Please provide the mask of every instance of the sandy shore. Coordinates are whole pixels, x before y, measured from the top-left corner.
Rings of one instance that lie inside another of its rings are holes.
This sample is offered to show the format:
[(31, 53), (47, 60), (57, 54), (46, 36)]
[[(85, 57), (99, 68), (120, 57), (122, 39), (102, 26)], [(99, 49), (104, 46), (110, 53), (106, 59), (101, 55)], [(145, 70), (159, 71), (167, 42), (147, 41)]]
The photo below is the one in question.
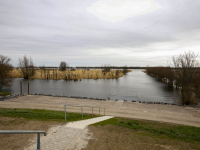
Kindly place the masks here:
[[(0, 108), (25, 108), (38, 109), (55, 110), (64, 111), (63, 105), (78, 105), (96, 107), (106, 107), (105, 111), (106, 115), (113, 116), (121, 117), (134, 118), (164, 122), (179, 124), (193, 126), (200, 127), (200, 107), (193, 107), (185, 106), (185, 107), (169, 105), (151, 104), (143, 104), (135, 102), (109, 101), (103, 101), (83, 99), (64, 98), (60, 97), (39, 96), (31, 95), (21, 97), (2, 101), (0, 101)], [(67, 112), (81, 112), (81, 107), (73, 107), (67, 106)], [(83, 108), (83, 113), (92, 113), (92, 108)], [(99, 109), (94, 108), (94, 113), (99, 115)], [(100, 110), (101, 115), (104, 115), (104, 109)]]

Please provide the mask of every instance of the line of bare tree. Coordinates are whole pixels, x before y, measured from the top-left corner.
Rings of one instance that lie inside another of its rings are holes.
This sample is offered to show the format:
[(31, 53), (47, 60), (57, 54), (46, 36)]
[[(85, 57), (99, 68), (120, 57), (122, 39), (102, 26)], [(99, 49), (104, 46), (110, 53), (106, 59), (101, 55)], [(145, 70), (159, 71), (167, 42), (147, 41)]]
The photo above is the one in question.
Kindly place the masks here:
[(200, 69), (199, 62), (196, 60), (198, 55), (193, 52), (190, 52), (190, 51), (180, 55), (176, 57), (174, 56), (173, 55), (172, 60), (173, 62), (171, 67), (148, 67), (147, 69), (147, 73), (160, 79), (167, 82), (169, 87), (173, 87), (175, 84), (176, 88), (180, 89), (181, 95), (181, 104), (183, 105), (187, 104), (187, 105), (191, 104), (198, 103), (198, 98), (200, 98)]
[[(18, 67), (20, 68), (20, 72), (23, 76), (24, 79), (28, 79), (33, 76), (34, 76), (36, 72), (36, 68), (39, 68), (35, 66), (31, 57), (29, 59), (26, 55), (24, 56), (22, 57), (24, 58), (19, 58), (19, 63)], [(50, 69), (46, 69), (49, 68), (44, 66), (44, 65), (40, 67), (39, 67), (41, 71), (41, 78), (43, 78), (47, 80), (51, 79), (56, 80), (58, 79), (58, 69), (52, 69), (52, 74), (50, 74)], [(67, 67), (68, 69), (69, 67), (69, 66), (65, 61), (61, 61), (61, 62), (58, 68), (59, 68), (60, 71), (65, 71)]]
[(44, 64), (41, 68), (40, 66), (40, 71), (41, 79), (50, 80), (50, 79), (57, 80), (58, 78), (58, 69), (50, 69), (52, 70), (52, 74), (49, 68), (48, 70), (45, 66)]
[[(111, 71), (112, 68), (113, 70), (113, 66), (109, 65), (110, 64), (106, 64), (101, 66), (102, 73), (104, 76)], [(122, 68), (121, 66), (123, 74), (127, 74), (129, 71), (127, 66), (123, 66)], [(116, 70), (116, 76), (118, 76), (120, 72), (120, 70)]]
[[(154, 76), (160, 80), (161, 80), (168, 83), (168, 87), (171, 88), (173, 87), (173, 83), (175, 79), (174, 77), (173, 68), (169, 67), (165, 67), (159, 66), (161, 67), (149, 67), (146, 69), (148, 74), (152, 75), (153, 76)], [(176, 84), (176, 88), (178, 88), (178, 84), (176, 81), (175, 86)]]

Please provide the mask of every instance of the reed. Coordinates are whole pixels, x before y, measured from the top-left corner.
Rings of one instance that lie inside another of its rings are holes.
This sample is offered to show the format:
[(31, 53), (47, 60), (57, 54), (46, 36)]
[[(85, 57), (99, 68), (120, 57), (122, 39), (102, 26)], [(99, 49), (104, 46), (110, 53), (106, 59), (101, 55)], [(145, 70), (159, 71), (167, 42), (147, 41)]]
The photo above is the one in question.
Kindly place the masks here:
[[(94, 80), (101, 79), (117, 79), (123, 76), (124, 75), (123, 70), (111, 70), (107, 73), (106, 74), (100, 70), (76, 70), (70, 71), (72, 70), (61, 71), (57, 69), (37, 69), (35, 75), (30, 77), (30, 79), (36, 79), (53, 80), (62, 80), (60, 79), (67, 80), (72, 80), (76, 81), (84, 79), (96, 79)], [(19, 69), (14, 69), (10, 74), (12, 78), (23, 78), (23, 76), (21, 74)], [(128, 70), (129, 72), (132, 70)]]

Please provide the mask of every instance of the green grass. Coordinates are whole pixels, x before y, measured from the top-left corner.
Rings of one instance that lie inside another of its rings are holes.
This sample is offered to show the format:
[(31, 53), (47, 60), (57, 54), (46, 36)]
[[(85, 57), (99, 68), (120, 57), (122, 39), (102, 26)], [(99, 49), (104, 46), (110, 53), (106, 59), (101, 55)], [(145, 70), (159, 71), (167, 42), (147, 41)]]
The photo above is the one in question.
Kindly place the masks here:
[(187, 126), (179, 125), (175, 125), (164, 123), (155, 122), (149, 121), (139, 120), (120, 118), (113, 118), (108, 120), (106, 120), (92, 125), (95, 126), (101, 125), (99, 126), (112, 125), (119, 126), (125, 128), (130, 129), (134, 131), (139, 134), (151, 136), (167, 138), (171, 139), (175, 139), (183, 141), (191, 142), (200, 143), (200, 128), (196, 127)]
[(6, 92), (1, 91), (0, 94), (0, 96), (4, 96), (9, 95), (12, 93)]
[[(43, 110), (35, 109), (4, 109), (0, 108), (0, 116), (9, 117), (20, 118), (31, 119), (45, 121), (65, 121), (65, 115), (63, 110), (63, 112), (61, 111)], [(77, 113), (68, 113), (67, 111), (66, 116), (67, 122), (71, 121), (75, 121), (80, 120), (82, 119), (82, 115)], [(87, 114), (84, 114), (83, 117), (83, 119), (87, 119), (92, 118), (92, 116)]]

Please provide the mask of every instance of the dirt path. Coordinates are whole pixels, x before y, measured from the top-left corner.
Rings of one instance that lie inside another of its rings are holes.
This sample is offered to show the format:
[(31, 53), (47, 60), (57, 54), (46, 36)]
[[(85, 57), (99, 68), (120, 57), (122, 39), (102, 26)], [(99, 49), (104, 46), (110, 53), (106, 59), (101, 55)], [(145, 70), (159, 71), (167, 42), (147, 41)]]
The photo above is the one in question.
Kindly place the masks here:
[[(173, 123), (186, 125), (200, 127), (200, 108), (196, 107), (190, 107), (186, 106), (184, 107), (168, 105), (152, 104), (143, 104), (135, 102), (120, 102), (120, 103), (120, 107), (115, 107), (119, 102), (113, 101), (103, 101), (83, 99), (77, 99), (58, 97), (40, 96), (30, 95), (19, 97), (19, 98), (2, 101), (0, 101), (0, 107), (5, 108), (25, 108), (38, 109), (55, 110), (64, 111), (63, 105), (80, 105), (85, 106), (102, 107), (106, 107), (106, 115), (113, 116), (142, 119)], [(81, 109), (78, 107), (67, 107), (67, 112), (81, 112)], [(92, 113), (92, 108), (84, 108), (83, 111), (85, 113)], [(98, 114), (100, 109), (94, 109), (94, 113)], [(103, 109), (101, 109), (101, 115), (103, 115)]]

